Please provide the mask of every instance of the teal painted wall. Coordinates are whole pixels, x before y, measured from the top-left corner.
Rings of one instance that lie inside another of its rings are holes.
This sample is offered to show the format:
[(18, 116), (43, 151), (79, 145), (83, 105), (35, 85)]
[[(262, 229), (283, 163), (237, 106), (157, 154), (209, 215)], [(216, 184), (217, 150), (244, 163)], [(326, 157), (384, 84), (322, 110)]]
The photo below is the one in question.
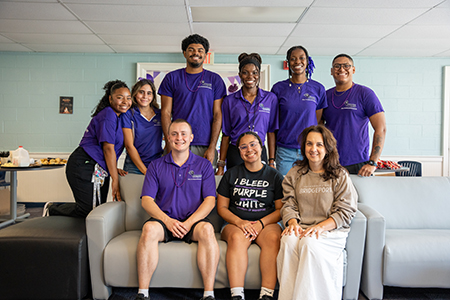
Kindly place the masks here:
[[(91, 112), (103, 94), (102, 87), (107, 80), (122, 79), (131, 86), (136, 80), (136, 62), (153, 62), (164, 63), (173, 62), (184, 63), (182, 54), (140, 54), (36, 53), (0, 52), (0, 150), (12, 150), (21, 145), (32, 152), (71, 152), (76, 148), (90, 119)], [(363, 57), (355, 59), (356, 73), (353, 81), (371, 87), (380, 99), (386, 111), (388, 131), (384, 155), (441, 155), (441, 146), (443, 95), (443, 67), (450, 64), (450, 58), (381, 58)], [(334, 85), (330, 73), (331, 57), (314, 57), (316, 68), (313, 78), (329, 88)], [(263, 63), (271, 65), (271, 84), (283, 79), (287, 78), (287, 71), (281, 69), (284, 56), (264, 55)], [(58, 113), (60, 96), (74, 96), (74, 115), (62, 115)], [(215, 54), (215, 63), (237, 63), (237, 55)]]

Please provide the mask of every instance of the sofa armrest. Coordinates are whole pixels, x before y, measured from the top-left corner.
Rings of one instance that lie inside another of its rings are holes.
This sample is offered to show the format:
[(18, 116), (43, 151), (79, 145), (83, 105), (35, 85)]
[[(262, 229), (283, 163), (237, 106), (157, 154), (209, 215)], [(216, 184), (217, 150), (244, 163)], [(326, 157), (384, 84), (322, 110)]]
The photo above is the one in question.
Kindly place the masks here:
[(383, 259), (383, 254), (385, 243), (385, 238), (386, 224), (385, 219), (379, 212), (368, 205), (360, 203), (358, 203), (358, 209), (367, 217), (367, 229), (365, 250), (361, 283), (361, 289), (368, 299), (383, 299), (383, 283), (382, 279)]
[(125, 203), (123, 202), (108, 202), (92, 210), (86, 219), (86, 229), (88, 240), (89, 261), (90, 267), (92, 287), (92, 294), (94, 299), (108, 299), (111, 293), (111, 288), (105, 286), (103, 270), (103, 251), (110, 240), (122, 233), (125, 232)]
[(358, 210), (350, 225), (350, 231), (348, 235), (346, 244), (347, 258), (347, 269), (346, 284), (343, 291), (343, 299), (358, 299), (359, 297), (360, 282), (365, 241), (366, 233), (366, 217)]

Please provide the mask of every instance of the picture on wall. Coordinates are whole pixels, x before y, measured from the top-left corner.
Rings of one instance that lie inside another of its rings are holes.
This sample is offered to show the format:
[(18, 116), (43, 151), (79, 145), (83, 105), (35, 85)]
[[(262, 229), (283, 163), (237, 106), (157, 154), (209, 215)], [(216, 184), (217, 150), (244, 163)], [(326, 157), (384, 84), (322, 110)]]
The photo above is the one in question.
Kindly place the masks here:
[[(154, 81), (157, 91), (163, 79), (170, 71), (186, 67), (185, 63), (137, 63), (137, 80), (144, 79), (148, 79)], [(240, 89), (241, 85), (240, 77), (238, 75), (238, 64), (219, 64), (209, 65), (204, 65), (204, 68), (219, 74), (222, 78), (227, 88), (227, 94), (233, 93)], [(267, 90), (270, 86), (269, 82), (270, 66), (264, 63), (261, 67), (261, 75), (260, 88)], [(160, 98), (158, 94), (157, 102), (160, 104)]]
[(64, 96), (60, 96), (59, 107), (59, 113), (62, 114), (73, 114), (73, 97)]

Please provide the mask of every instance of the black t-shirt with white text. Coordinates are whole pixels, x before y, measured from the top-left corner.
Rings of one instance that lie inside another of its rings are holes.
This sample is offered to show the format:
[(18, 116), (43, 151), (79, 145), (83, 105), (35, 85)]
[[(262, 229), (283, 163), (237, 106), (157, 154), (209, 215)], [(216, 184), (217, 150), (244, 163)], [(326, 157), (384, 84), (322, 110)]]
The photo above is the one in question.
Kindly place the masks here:
[(264, 164), (263, 168), (256, 172), (252, 172), (246, 169), (243, 163), (228, 170), (224, 175), (217, 189), (218, 194), (230, 199), (229, 210), (241, 219), (253, 221), (260, 219), (273, 212), (275, 209), (274, 201), (283, 198), (283, 191), (282, 187), (283, 175), (275, 169)]

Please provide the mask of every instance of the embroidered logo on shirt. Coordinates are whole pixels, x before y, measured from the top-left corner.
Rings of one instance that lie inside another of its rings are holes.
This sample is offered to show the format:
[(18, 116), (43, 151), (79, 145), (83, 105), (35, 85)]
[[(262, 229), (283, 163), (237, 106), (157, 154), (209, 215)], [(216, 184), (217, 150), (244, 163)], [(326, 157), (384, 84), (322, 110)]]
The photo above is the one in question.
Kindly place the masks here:
[(259, 106), (260, 110), (259, 108), (259, 112), (268, 113), (270, 114), (270, 110), (271, 111), (270, 107), (264, 107), (263, 103), (260, 103)]
[(191, 170), (187, 173), (191, 176), (187, 179), (190, 180), (202, 180), (202, 174), (196, 175), (194, 171), (195, 170)]
[(344, 110), (344, 109), (348, 110), (357, 110), (356, 104), (352, 103), (349, 103), (347, 100), (345, 104), (341, 109)]
[(309, 187), (305, 187), (300, 189), (299, 192), (301, 194), (308, 194), (325, 193), (331, 193), (332, 191), (331, 187), (323, 186), (311, 186)]
[(201, 88), (205, 88), (213, 90), (212, 89), (212, 83), (207, 83), (203, 80), (202, 80), (199, 85), (198, 87)]
[(161, 127), (162, 125), (161, 126), (161, 121), (160, 121), (156, 119), (153, 120), (154, 126)]
[(310, 101), (316, 103), (317, 103), (316, 97), (313, 96), (307, 93), (306, 92), (303, 96), (302, 101)]

